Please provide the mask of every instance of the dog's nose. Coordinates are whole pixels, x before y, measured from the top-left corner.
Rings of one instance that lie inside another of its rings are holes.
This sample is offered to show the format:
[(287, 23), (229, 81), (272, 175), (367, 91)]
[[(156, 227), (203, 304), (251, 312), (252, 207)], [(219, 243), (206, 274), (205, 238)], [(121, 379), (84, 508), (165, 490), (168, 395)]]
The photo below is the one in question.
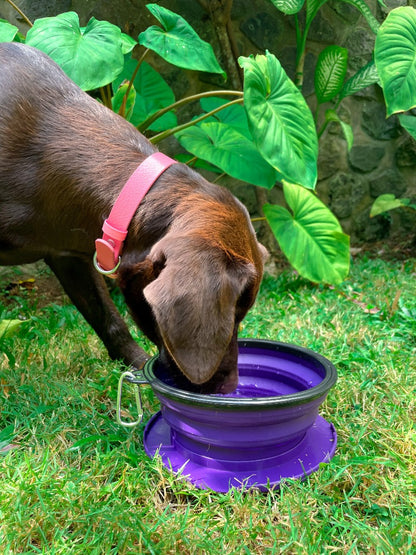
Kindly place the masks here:
[(231, 393), (235, 391), (238, 385), (238, 375), (233, 376), (235, 375), (229, 377), (231, 378), (221, 384), (217, 392), (217, 393), (222, 394), (227, 394)]

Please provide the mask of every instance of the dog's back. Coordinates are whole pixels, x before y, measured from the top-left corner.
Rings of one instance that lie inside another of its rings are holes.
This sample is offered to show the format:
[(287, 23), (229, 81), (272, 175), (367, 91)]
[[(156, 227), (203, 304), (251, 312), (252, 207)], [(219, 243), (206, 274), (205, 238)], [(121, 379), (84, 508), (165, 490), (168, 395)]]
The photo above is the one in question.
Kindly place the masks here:
[(79, 89), (49, 57), (36, 49), (15, 43), (1, 43), (0, 49), (0, 264), (11, 264), (29, 262), (45, 256), (52, 249), (69, 249), (74, 243), (61, 235), (58, 229), (67, 229), (76, 226), (78, 214), (83, 213), (83, 225), (89, 221), (88, 208), (93, 203), (95, 211), (101, 207), (104, 213), (115, 199), (114, 187), (121, 186), (140, 161), (155, 149), (126, 121), (103, 106)]

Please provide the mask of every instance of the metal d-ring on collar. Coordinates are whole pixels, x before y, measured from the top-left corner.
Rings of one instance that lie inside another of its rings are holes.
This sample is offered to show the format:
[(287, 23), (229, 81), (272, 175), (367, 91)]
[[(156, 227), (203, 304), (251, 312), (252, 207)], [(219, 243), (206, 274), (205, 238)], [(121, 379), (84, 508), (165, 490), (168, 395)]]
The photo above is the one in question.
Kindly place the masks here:
[(96, 270), (100, 273), (106, 276), (111, 277), (115, 274), (119, 267), (121, 262), (121, 256), (118, 257), (118, 261), (115, 266), (111, 269), (109, 270), (105, 270), (101, 267), (97, 261), (97, 252), (95, 252), (93, 256), (93, 264)]
[(128, 232), (128, 227), (138, 207), (151, 187), (162, 173), (176, 161), (161, 153), (156, 152), (144, 160), (136, 169), (123, 187), (110, 213), (109, 217), (105, 220), (102, 228), (103, 236), (95, 241), (96, 251), (93, 258), (94, 266), (98, 272), (109, 277), (114, 277), (121, 261), (120, 257), (124, 241)]

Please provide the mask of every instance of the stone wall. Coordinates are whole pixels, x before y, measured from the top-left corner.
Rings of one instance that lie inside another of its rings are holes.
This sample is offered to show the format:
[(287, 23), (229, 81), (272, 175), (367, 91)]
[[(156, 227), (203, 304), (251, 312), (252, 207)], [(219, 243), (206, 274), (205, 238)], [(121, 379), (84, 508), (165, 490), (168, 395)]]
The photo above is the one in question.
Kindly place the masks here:
[[(343, 101), (339, 112), (343, 119), (352, 125), (354, 133), (354, 144), (349, 154), (339, 124), (331, 124), (320, 141), (318, 196), (330, 207), (354, 242), (378, 240), (396, 234), (414, 234), (416, 227), (416, 213), (401, 209), (373, 219), (369, 219), (369, 211), (374, 198), (383, 193), (393, 193), (399, 196), (416, 196), (416, 142), (402, 130), (396, 116), (386, 119), (381, 89), (376, 84)], [(305, 64), (304, 93), (310, 106), (314, 111), (313, 76), (317, 57), (322, 48), (330, 44), (337, 44), (349, 49), (349, 71), (351, 75), (370, 60), (375, 38), (365, 20), (353, 6), (338, 0), (330, 0), (319, 12), (311, 27)], [(293, 77), (295, 61), (295, 31), (293, 18), (279, 13), (269, 0), (234, 0), (231, 15), (231, 33), (234, 52), (243, 55), (260, 53), (267, 49), (277, 56), (288, 73)], [(154, 21), (145, 6), (148, 0), (14, 0), (31, 19), (70, 10), (78, 12), (84, 24), (91, 16), (111, 21), (135, 38)], [(220, 37), (208, 14), (197, 0), (165, 0), (158, 3), (180, 14), (192, 24), (200, 36), (212, 44), (223, 67), (228, 63)], [(214, 78), (208, 83), (206, 76), (179, 70), (155, 58), (153, 62), (173, 88), (177, 97), (224, 85)], [(231, 179), (226, 183), (249, 207), (252, 212), (257, 211), (257, 200), (253, 188)], [(377, 0), (367, 0), (372, 12), (381, 22), (391, 8), (408, 4), (416, 7), (416, 0), (385, 0), (386, 8), (381, 7)], [(0, 0), (0, 17), (15, 21), (24, 31), (24, 24), (5, 0)], [(281, 200), (281, 192), (277, 188), (269, 194), (269, 200)], [(175, 148), (172, 142), (161, 147), (168, 152)], [(214, 3), (219, 0), (207, 0)]]

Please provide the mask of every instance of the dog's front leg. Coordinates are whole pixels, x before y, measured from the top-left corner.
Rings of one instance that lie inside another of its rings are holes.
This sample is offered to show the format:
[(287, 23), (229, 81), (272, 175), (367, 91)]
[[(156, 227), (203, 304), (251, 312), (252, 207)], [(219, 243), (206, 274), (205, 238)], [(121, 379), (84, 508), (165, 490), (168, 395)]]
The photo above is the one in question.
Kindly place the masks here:
[(44, 259), (57, 277), (71, 300), (99, 336), (106, 347), (111, 358), (122, 360), (125, 364), (140, 368), (149, 357), (147, 353), (137, 345), (111, 299), (104, 278), (95, 270), (92, 261), (78, 257), (66, 256), (50, 256)]

